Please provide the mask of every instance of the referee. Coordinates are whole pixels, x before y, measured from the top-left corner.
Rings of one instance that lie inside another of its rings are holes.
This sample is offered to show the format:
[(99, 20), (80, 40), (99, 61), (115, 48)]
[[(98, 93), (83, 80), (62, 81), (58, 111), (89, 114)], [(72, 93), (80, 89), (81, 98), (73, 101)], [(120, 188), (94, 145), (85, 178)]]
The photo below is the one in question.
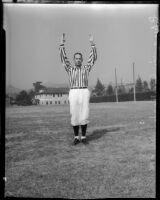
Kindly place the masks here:
[[(69, 94), (70, 111), (71, 117), (71, 124), (73, 127), (75, 137), (74, 138), (74, 145), (78, 144), (81, 140), (82, 143), (86, 144), (88, 143), (86, 137), (87, 124), (89, 123), (88, 116), (89, 118), (89, 108), (90, 92), (88, 88), (88, 81), (89, 73), (91, 70), (97, 58), (97, 54), (95, 44), (93, 40), (93, 36), (91, 34), (89, 39), (91, 46), (91, 50), (88, 62), (86, 65), (82, 65), (83, 59), (83, 58), (82, 54), (78, 52), (74, 54), (74, 66), (72, 66), (66, 55), (64, 43), (65, 43), (65, 34), (63, 33), (61, 40), (60, 46), (59, 46), (61, 62), (67, 72), (69, 76), (70, 89)], [(79, 135), (79, 126), (81, 126), (82, 135), (80, 141)]]

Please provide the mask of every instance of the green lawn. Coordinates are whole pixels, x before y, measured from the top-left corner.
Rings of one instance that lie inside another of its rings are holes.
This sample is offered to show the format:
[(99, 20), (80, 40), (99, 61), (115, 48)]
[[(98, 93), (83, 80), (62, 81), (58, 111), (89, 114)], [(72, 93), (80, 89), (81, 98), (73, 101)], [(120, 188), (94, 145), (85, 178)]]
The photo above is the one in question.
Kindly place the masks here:
[(87, 132), (89, 143), (88, 145), (79, 144), (76, 146), (72, 145), (74, 136), (70, 122), (69, 105), (38, 106), (18, 107), (10, 107), (6, 108), (6, 148), (5, 155), (6, 161), (5, 168), (5, 175), (7, 179), (5, 187), (5, 196), (24, 197), (79, 198), (130, 198), (137, 197), (148, 198), (155, 197), (155, 149), (156, 117), (155, 119), (156, 107), (155, 102), (140, 102), (104, 103), (90, 104), (90, 122), (88, 126)]

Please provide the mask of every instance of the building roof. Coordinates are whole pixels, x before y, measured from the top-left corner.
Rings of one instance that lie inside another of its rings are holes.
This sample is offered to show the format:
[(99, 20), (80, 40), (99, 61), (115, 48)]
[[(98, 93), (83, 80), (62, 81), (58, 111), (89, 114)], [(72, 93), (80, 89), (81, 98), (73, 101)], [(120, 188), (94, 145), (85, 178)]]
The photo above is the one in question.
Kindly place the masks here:
[(48, 88), (50, 87), (46, 88), (42, 90), (41, 90), (35, 94), (59, 94), (57, 93), (68, 94), (69, 92), (69, 88)]

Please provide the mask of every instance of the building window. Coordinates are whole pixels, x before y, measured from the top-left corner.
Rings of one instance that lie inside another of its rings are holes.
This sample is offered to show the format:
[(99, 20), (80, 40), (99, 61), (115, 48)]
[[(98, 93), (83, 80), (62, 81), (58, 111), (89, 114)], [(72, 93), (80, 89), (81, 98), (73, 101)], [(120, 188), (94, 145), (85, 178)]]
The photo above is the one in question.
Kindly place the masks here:
[(50, 101), (50, 104), (52, 104), (52, 101)]
[(57, 102), (60, 104), (60, 101)]
[(57, 101), (55, 101), (55, 104), (57, 104)]
[(64, 102), (66, 105), (66, 100)]
[(53, 94), (53, 97), (55, 97), (55, 94)]
[(48, 104), (48, 101), (46, 101), (46, 104)]

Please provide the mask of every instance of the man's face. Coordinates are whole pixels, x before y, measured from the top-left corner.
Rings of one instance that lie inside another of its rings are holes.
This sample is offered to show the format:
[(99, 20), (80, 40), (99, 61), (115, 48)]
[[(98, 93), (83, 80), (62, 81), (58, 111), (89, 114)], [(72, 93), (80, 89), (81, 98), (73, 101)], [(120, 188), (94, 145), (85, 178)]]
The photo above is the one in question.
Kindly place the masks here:
[(83, 59), (82, 59), (81, 55), (77, 54), (76, 54), (74, 58), (75, 66), (81, 66), (82, 64)]

